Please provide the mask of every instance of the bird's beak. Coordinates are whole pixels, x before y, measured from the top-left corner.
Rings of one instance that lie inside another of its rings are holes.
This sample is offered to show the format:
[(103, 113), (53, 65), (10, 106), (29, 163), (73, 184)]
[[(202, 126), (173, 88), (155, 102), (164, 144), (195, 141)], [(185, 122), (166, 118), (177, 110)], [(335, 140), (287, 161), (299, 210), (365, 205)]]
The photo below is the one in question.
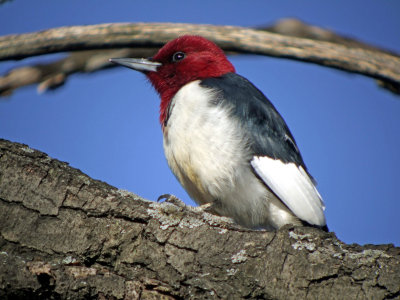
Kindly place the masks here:
[(162, 65), (161, 63), (142, 58), (143, 59), (129, 58), (112, 58), (108, 60), (113, 63), (127, 67), (141, 72), (156, 72), (158, 67)]

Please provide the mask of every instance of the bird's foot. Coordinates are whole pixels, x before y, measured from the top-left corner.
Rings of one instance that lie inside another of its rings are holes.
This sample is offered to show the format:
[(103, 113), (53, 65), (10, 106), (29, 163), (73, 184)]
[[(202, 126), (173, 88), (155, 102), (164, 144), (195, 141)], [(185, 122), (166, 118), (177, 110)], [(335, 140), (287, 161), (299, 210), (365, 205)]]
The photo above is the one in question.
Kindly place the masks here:
[(210, 213), (212, 210), (213, 203), (211, 202), (212, 203), (207, 203), (199, 206), (193, 207), (191, 209), (192, 211), (197, 212), (206, 212)]
[(184, 207), (186, 206), (184, 202), (175, 196), (171, 194), (163, 194), (158, 197), (157, 202), (164, 200), (164, 202), (167, 202), (175, 205), (179, 207)]

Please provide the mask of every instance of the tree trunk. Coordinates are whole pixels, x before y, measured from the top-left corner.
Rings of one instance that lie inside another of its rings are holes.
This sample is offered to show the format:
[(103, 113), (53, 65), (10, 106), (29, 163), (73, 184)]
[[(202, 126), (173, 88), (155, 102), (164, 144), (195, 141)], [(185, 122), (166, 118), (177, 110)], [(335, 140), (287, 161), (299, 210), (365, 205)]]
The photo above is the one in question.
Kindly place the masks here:
[(248, 230), (233, 224), (227, 219), (211, 215), (178, 203), (156, 203), (90, 178), (78, 170), (24, 145), (0, 139), (0, 299), (91, 299), (219, 299), (259, 298), (264, 299), (400, 299), (400, 249), (390, 245), (347, 245), (338, 240), (333, 233), (326, 233), (315, 228), (286, 226), (277, 232)]

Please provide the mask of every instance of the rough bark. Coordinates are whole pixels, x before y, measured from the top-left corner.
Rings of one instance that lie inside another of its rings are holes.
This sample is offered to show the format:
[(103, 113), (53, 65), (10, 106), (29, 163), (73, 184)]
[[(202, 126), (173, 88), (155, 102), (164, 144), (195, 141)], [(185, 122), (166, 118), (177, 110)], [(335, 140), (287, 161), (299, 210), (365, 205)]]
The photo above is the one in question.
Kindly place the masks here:
[(225, 218), (215, 216), (178, 204), (152, 202), (93, 179), (73, 168), (25, 145), (0, 140), (0, 298), (5, 299), (139, 299), (231, 299), (248, 298), (271, 299), (400, 299), (400, 249), (390, 245), (347, 245), (338, 240), (333, 233), (328, 233), (312, 228), (287, 226), (276, 232), (248, 230), (235, 225)]
[[(304, 61), (363, 75), (377, 79), (380, 85), (400, 95), (400, 57), (392, 52), (382, 50), (348, 38), (339, 36), (330, 31), (307, 25), (296, 20), (288, 20), (266, 28), (255, 29), (231, 26), (222, 26), (160, 23), (114, 24), (104, 24), (88, 26), (76, 26), (56, 28), (38, 32), (0, 37), (0, 60), (19, 59), (32, 56), (67, 51), (75, 51), (93, 49), (119, 48), (123, 47), (140, 48), (146, 47), (152, 50), (160, 46), (167, 41), (183, 34), (197, 34), (202, 35), (214, 41), (225, 50), (229, 52), (258, 54)], [(67, 71), (64, 70), (66, 63), (50, 65), (52, 73), (47, 73), (48, 69), (42, 66), (28, 67), (11, 72), (0, 79), (0, 95), (7, 95), (20, 86), (33, 83), (35, 78), (44, 82), (40, 89), (54, 88), (65, 82), (66, 76), (76, 72), (85, 72), (86, 64), (80, 59), (78, 64), (67, 64)], [(99, 69), (111, 67), (104, 58), (101, 63), (94, 64)], [(69, 63), (79, 56), (68, 59)], [(55, 66), (62, 68), (56, 73)], [(24, 77), (25, 81), (17, 80)], [(75, 66), (72, 70), (69, 65)]]

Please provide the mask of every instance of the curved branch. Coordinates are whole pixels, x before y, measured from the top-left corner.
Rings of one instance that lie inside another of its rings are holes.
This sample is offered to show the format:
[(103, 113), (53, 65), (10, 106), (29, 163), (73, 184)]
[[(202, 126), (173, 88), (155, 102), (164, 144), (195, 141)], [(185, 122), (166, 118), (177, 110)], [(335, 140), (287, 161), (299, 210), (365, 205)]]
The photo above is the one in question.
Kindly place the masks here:
[[(153, 55), (159, 48), (144, 48), (136, 47), (134, 48), (125, 48), (114, 50), (95, 50), (77, 51), (60, 60), (51, 63), (37, 64), (14, 68), (6, 74), (0, 78), (0, 96), (8, 96), (16, 89), (21, 87), (38, 83), (38, 91), (41, 92), (51, 89), (55, 89), (61, 86), (65, 83), (69, 76), (76, 73), (89, 73), (116, 66), (108, 62), (108, 58), (113, 57), (148, 57)], [(255, 29), (276, 33), (287, 36), (292, 36), (322, 41), (326, 41), (342, 45), (393, 54), (385, 50), (369, 45), (348, 37), (341, 36), (329, 30), (307, 24), (297, 19), (286, 18), (280, 20), (269, 26), (259, 27)], [(387, 82), (379, 81), (379, 84), (395, 93), (400, 94), (400, 85), (396, 86)], [(234, 51), (229, 53), (236, 54)]]
[(271, 33), (260, 30), (231, 26), (224, 26), (160, 23), (140, 23), (134, 24), (122, 23), (120, 24), (105, 24), (86, 26), (76, 26), (56, 28), (33, 33), (0, 37), (0, 60), (20, 59), (25, 57), (67, 51), (129, 47), (159, 47), (167, 41), (180, 35), (188, 33), (201, 35), (215, 42), (225, 50), (241, 53), (248, 53), (287, 58), (304, 61), (364, 75), (381, 80), (397, 89), (400, 85), (400, 57), (383, 51), (341, 45), (336, 43), (294, 37)]
[(107, 60), (111, 57), (148, 57), (153, 55), (157, 50), (157, 48), (121, 48), (123, 49), (103, 50), (92, 50), (73, 52), (66, 57), (51, 63), (43, 64), (37, 64), (20, 67), (13, 69), (3, 76), (0, 76), (0, 96), (8, 96), (16, 89), (21, 87), (39, 83), (38, 88), (38, 92), (43, 92), (49, 90), (55, 89), (63, 85), (67, 80), (70, 75), (77, 73), (90, 73), (101, 70), (110, 68), (116, 66)]
[(396, 53), (391, 51), (368, 44), (347, 36), (340, 35), (330, 30), (312, 25), (306, 23), (298, 19), (290, 18), (284, 18), (279, 20), (273, 24), (269, 26), (257, 27), (256, 29), (262, 30), (283, 35), (298, 37), (315, 40), (329, 42), (346, 46), (354, 48), (360, 48), (369, 50), (374, 51), (383, 52), (394, 55), (398, 55)]
[(196, 211), (182, 204), (154, 203), (91, 178), (77, 170), (40, 152), (21, 144), (0, 140), (0, 298), (51, 299), (141, 299), (190, 299), (306, 299), (393, 299), (400, 296), (400, 249), (392, 245), (368, 246), (346, 245), (333, 235), (313, 228), (287, 226), (276, 232), (249, 230), (236, 226), (223, 218)]

